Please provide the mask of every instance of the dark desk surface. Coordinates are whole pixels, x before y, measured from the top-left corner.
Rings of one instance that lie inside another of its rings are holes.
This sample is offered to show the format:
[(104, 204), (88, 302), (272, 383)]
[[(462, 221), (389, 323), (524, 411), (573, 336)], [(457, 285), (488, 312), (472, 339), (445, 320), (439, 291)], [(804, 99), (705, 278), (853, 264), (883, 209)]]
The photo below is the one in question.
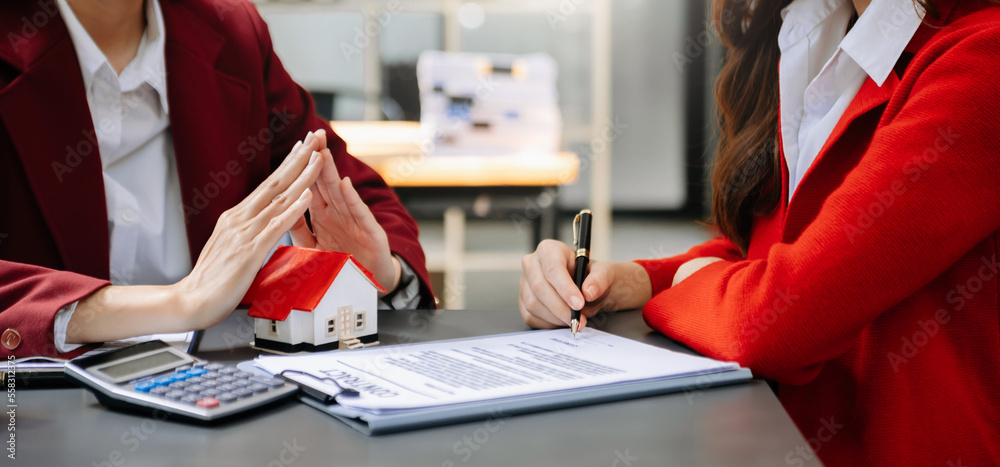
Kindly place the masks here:
[[(749, 384), (645, 398), (628, 401), (476, 422), (371, 438), (308, 406), (293, 402), (217, 427), (201, 427), (105, 410), (89, 393), (79, 389), (17, 391), (17, 461), (6, 459), (5, 465), (46, 466), (162, 466), (172, 465), (253, 466), (363, 466), (461, 466), (470, 465), (609, 466), (618, 467), (675, 465), (679, 466), (782, 465), (801, 458), (797, 450), (809, 447), (766, 384), (757, 380)], [(384, 312), (379, 315), (380, 337), (383, 344), (433, 340), (526, 330), (517, 312), (442, 311), (434, 312)], [(207, 332), (199, 355), (207, 359), (233, 361), (253, 357), (246, 344), (253, 336), (246, 316), (237, 312), (221, 325)], [(593, 321), (602, 330), (659, 346), (676, 348), (675, 344), (648, 329), (637, 312), (626, 312)], [(804, 465), (819, 465), (813, 458)]]

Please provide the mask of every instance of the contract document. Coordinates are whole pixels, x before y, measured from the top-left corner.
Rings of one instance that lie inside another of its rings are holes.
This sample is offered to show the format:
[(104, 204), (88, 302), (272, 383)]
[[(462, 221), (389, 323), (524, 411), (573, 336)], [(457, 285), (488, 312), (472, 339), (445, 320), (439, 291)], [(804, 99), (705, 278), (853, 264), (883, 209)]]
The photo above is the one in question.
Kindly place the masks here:
[[(496, 406), (508, 403), (518, 406), (529, 399), (537, 411), (550, 403), (574, 399), (573, 394), (591, 394), (580, 403), (592, 402), (594, 394), (605, 400), (622, 399), (637, 387), (682, 390), (684, 385), (698, 388), (750, 379), (749, 372), (730, 362), (723, 362), (655, 347), (586, 327), (575, 339), (568, 330), (535, 331), (484, 337), (293, 356), (261, 356), (256, 361), (256, 366), (273, 375), (279, 375), (315, 390), (332, 395), (340, 394), (342, 387), (359, 391), (359, 396), (336, 396), (337, 413), (357, 417), (398, 414), (416, 410), (433, 418), (434, 408)], [(666, 380), (684, 380), (683, 384), (663, 384)], [(726, 377), (708, 377), (722, 374)]]

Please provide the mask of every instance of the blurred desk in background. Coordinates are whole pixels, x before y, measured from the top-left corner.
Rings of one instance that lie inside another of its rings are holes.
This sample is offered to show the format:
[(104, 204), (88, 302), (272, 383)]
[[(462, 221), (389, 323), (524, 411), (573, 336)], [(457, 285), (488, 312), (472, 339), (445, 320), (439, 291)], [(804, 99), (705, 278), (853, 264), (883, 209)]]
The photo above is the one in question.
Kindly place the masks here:
[(444, 252), (427, 251), (429, 270), (443, 273), (443, 283), (436, 292), (443, 298), (443, 307), (450, 309), (465, 308), (465, 272), (471, 270), (498, 270), (519, 269), (522, 252), (465, 252), (465, 222), (469, 214), (479, 217), (508, 217), (517, 228), (531, 228), (533, 243), (525, 249), (530, 252), (539, 241), (556, 236), (556, 200), (560, 186), (574, 183), (579, 176), (580, 162), (575, 153), (447, 156), (428, 156), (424, 153), (433, 142), (422, 139), (419, 122), (331, 122), (334, 131), (347, 142), (348, 152), (373, 168), (393, 187), (406, 207), (417, 218), (444, 218)]

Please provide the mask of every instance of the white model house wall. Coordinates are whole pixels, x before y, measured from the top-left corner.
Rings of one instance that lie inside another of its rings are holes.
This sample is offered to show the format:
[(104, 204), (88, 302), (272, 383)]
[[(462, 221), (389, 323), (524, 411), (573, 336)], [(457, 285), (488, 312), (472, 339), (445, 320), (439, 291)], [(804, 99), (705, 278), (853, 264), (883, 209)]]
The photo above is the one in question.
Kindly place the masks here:
[(254, 320), (255, 335), (261, 338), (274, 341), (296, 343), (303, 342), (312, 343), (313, 329), (313, 318), (312, 313), (293, 309), (286, 320), (276, 322), (276, 333), (271, 333), (271, 320), (259, 319)]
[(349, 260), (314, 312), (316, 325), (312, 330), (316, 346), (337, 341), (339, 337), (335, 334), (327, 338), (327, 319), (337, 319), (339, 307), (349, 305), (353, 308), (354, 313), (365, 311), (365, 327), (355, 331), (355, 338), (377, 333), (377, 305), (378, 301), (377, 292), (357, 266)]

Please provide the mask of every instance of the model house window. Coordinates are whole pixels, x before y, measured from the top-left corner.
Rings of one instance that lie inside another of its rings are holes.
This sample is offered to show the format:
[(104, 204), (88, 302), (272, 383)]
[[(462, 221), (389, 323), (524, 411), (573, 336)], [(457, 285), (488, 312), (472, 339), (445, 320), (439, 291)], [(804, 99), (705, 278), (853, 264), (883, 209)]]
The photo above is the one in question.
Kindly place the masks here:
[(355, 331), (356, 330), (363, 330), (365, 327), (365, 316), (367, 314), (363, 311), (356, 313)]
[(272, 319), (269, 323), (269, 333), (273, 335), (277, 335), (277, 321)]
[(327, 320), (326, 325), (326, 337), (337, 336), (336, 322), (336, 318), (332, 318)]

